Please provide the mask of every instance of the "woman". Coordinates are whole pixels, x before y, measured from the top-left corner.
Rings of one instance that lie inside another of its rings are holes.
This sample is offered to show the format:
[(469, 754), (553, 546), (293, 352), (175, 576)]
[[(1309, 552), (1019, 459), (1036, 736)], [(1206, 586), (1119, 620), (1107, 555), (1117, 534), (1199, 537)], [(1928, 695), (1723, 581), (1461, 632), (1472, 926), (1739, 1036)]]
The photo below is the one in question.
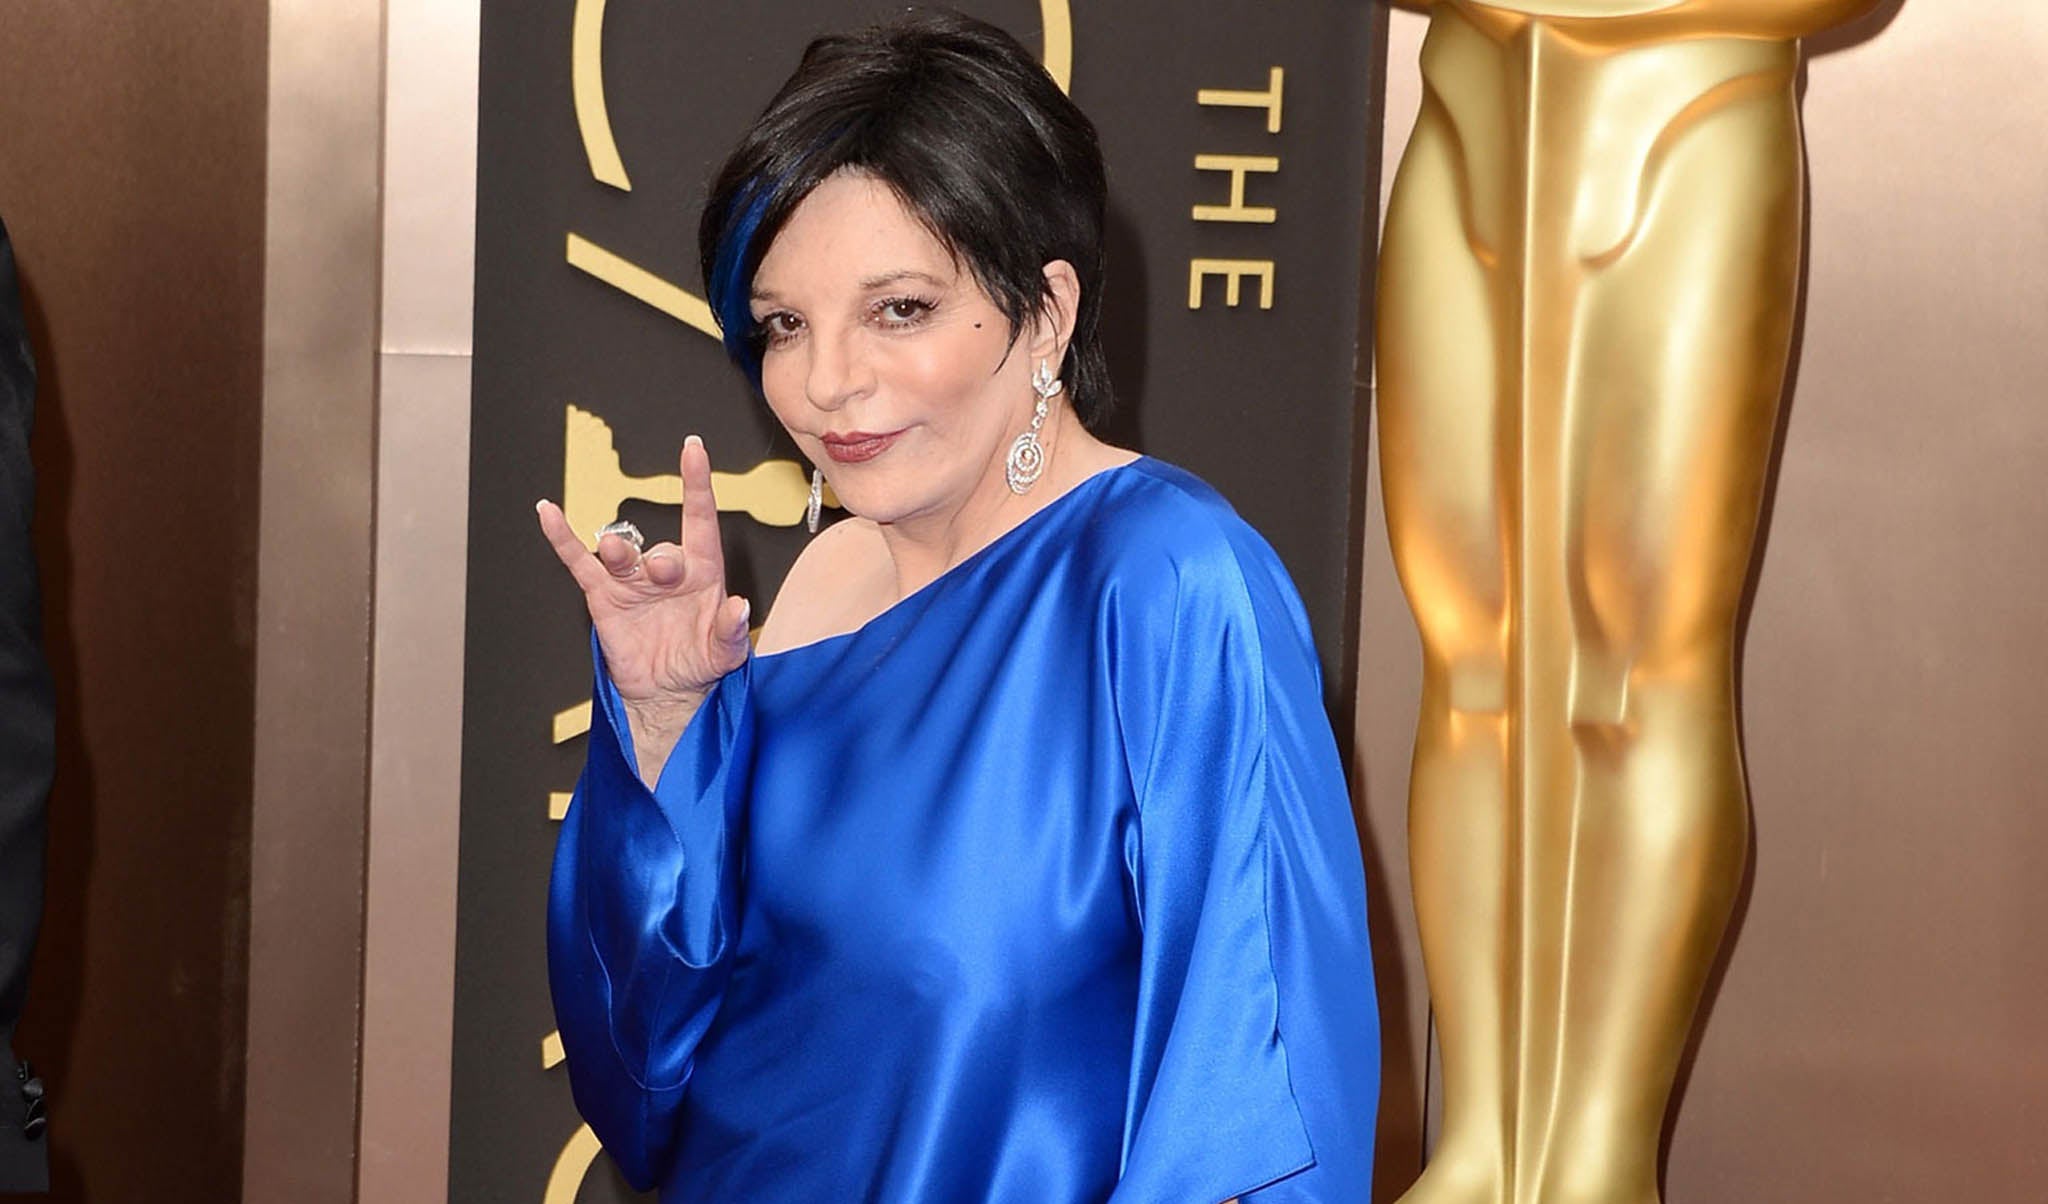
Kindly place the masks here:
[(1367, 1191), (1379, 1054), (1358, 851), (1303, 611), (1276, 557), (1215, 493), (1184, 472), (1100, 442), (1087, 429), (1109, 400), (1099, 336), (1104, 180), (1093, 128), (1013, 39), (965, 17), (929, 16), (816, 43), (718, 175), (700, 228), (705, 278), (732, 356), (853, 516), (819, 535), (795, 564), (751, 652), (748, 602), (726, 594), (706, 449), (686, 440), (681, 539), (645, 549), (608, 534), (591, 557), (551, 503), (538, 506), (543, 529), (587, 597), (598, 665), (588, 765), (561, 834), (550, 901), (550, 977), (577, 1104), (631, 1181), (674, 1200), (1102, 1201), (1359, 1200)]

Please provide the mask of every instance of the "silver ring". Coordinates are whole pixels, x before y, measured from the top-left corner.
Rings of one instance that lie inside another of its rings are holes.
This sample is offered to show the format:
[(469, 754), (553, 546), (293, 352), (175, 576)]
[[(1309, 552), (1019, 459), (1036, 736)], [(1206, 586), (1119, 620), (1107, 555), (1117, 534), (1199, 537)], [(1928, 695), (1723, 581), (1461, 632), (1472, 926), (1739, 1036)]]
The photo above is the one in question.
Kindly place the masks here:
[(616, 520), (599, 528), (594, 542), (599, 542), (607, 535), (617, 535), (623, 538), (635, 548), (636, 552), (643, 551), (645, 546), (644, 536), (632, 522), (624, 520)]

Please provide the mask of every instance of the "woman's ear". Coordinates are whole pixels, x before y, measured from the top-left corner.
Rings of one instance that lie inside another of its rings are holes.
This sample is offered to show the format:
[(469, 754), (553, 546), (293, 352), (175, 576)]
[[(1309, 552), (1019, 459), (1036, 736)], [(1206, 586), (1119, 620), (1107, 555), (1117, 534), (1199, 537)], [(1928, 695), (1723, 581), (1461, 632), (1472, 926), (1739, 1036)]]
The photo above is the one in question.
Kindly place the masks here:
[(1080, 281), (1072, 264), (1064, 260), (1054, 260), (1042, 268), (1048, 291), (1031, 343), (1031, 354), (1034, 359), (1045, 359), (1057, 369), (1063, 360), (1075, 326), (1080, 298)]

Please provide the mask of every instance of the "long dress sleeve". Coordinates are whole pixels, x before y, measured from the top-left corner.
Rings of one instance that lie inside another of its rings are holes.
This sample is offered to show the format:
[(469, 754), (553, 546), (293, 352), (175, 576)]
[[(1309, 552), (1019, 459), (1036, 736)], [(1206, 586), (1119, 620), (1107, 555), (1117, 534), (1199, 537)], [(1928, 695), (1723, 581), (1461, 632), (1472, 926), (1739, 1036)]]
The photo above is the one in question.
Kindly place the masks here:
[(649, 791), (638, 770), (623, 705), (593, 638), (596, 679), (586, 765), (558, 838), (549, 895), (548, 944), (550, 985), (575, 1103), (631, 1184), (645, 1191), (667, 1174), (695, 1049), (715, 1016), (729, 979), (732, 950), (737, 938), (741, 830), (751, 757), (750, 661), (721, 680), (702, 703)]
[(1192, 554), (1177, 555), (1170, 590), (1132, 591), (1119, 622), (1118, 699), (1138, 805), (1138, 838), (1127, 856), (1142, 935), (1138, 1009), (1127, 1104), (1124, 1161), (1114, 1204), (1210, 1204), (1235, 1196), (1265, 1204), (1367, 1199), (1379, 1073), (1378, 1021), (1367, 937), (1361, 856), (1305, 615), (1277, 560), (1263, 543), (1246, 534), (1196, 542)]

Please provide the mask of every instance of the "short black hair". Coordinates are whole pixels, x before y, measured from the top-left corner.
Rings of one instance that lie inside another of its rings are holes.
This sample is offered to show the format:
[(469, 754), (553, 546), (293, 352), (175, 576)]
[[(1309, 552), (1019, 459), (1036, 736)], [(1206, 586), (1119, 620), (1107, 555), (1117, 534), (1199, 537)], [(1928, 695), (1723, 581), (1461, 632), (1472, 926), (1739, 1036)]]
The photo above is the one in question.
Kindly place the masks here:
[(992, 25), (948, 10), (926, 10), (857, 32), (820, 37), (809, 44), (798, 67), (745, 133), (714, 179), (700, 220), (699, 244), (705, 288), (728, 353), (759, 391), (762, 349), (750, 310), (751, 281), (768, 247), (801, 202), (825, 179), (846, 170), (883, 182), (974, 278), (1010, 323), (1012, 336), (1045, 309), (1050, 293), (1043, 265), (1065, 259), (1079, 276), (1080, 298), (1062, 376), (1078, 417), (1091, 427), (1107, 413), (1113, 397), (1099, 335), (1104, 266), (1105, 172), (1095, 127), (1015, 37)]

